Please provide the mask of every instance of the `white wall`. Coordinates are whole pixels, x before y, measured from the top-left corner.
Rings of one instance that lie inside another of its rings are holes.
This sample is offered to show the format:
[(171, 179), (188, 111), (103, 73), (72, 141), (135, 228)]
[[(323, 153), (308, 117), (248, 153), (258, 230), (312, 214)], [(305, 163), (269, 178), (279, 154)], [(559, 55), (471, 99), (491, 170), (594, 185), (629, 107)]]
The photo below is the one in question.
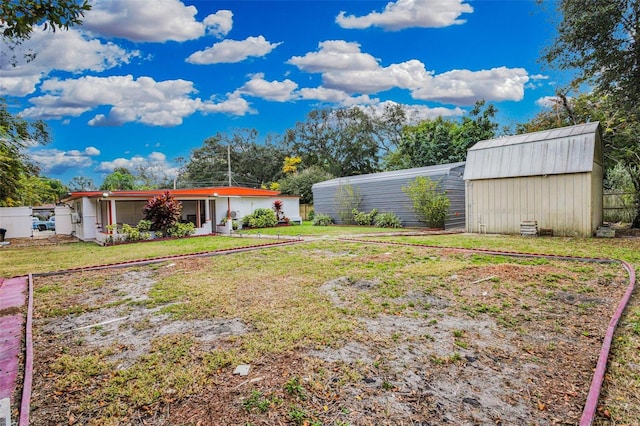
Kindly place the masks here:
[(66, 206), (56, 206), (54, 210), (56, 231), (55, 229), (56, 234), (71, 235), (72, 233), (71, 209)]
[(6, 229), (5, 238), (23, 238), (32, 236), (32, 211), (31, 207), (0, 207), (0, 228)]

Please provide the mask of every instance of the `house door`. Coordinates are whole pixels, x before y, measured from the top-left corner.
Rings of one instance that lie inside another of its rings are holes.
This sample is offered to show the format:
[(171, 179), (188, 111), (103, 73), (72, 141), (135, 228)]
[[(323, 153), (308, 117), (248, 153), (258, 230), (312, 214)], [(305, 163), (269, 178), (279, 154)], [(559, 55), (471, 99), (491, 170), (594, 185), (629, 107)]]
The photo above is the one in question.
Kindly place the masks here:
[(215, 234), (216, 230), (217, 220), (217, 216), (215, 206), (216, 208), (216, 204), (215, 200), (210, 200), (209, 202), (210, 222), (211, 229), (210, 232)]

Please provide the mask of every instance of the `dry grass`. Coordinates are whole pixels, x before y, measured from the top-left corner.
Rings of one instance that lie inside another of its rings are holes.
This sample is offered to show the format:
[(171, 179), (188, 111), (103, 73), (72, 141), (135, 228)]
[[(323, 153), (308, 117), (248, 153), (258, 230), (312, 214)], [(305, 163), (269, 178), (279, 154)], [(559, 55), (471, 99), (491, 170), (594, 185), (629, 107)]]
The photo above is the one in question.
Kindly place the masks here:
[[(77, 423), (98, 424), (140, 423), (153, 424), (278, 424), (397, 424), (418, 421), (440, 422), (445, 414), (437, 413), (438, 392), (420, 388), (421, 383), (446, 383), (447, 374), (473, 381), (487, 367), (494, 377), (503, 374), (510, 380), (499, 387), (505, 398), (519, 398), (540, 425), (575, 420), (584, 397), (599, 344), (613, 307), (624, 290), (621, 270), (616, 266), (464, 254), (449, 250), (327, 241), (321, 241), (209, 259), (195, 259), (121, 271), (104, 271), (36, 279), (37, 375), (33, 411), (37, 424)], [(638, 363), (637, 343), (640, 315), (636, 309), (627, 316), (618, 337), (603, 408), (619, 424), (638, 418), (637, 377), (628, 374), (628, 365)], [(565, 239), (524, 239), (501, 237), (503, 248), (526, 250), (537, 240), (543, 246), (536, 251), (569, 252)], [(59, 327), (89, 317), (96, 323), (101, 313), (130, 319), (77, 332), (61, 332)], [(499, 239), (458, 236), (410, 241), (452, 245), (499, 246)], [(236, 321), (245, 327), (244, 331), (202, 339), (198, 327), (218, 321)], [(116, 340), (128, 334), (153, 336), (145, 353), (124, 361), (135, 350), (133, 343)], [(465, 415), (493, 423), (501, 418), (485, 417), (464, 405), (448, 407), (458, 421), (469, 420)], [(252, 383), (231, 374), (235, 364), (249, 362), (261, 379)], [(127, 282), (140, 274), (151, 282), (134, 298)], [(579, 241), (574, 250), (607, 254), (601, 242)], [(619, 251), (633, 257), (640, 247), (610, 244), (609, 252)], [(406, 381), (415, 364), (423, 367), (415, 385)], [(160, 333), (163, 327), (182, 324), (188, 332)], [(329, 362), (327, 355), (347, 351), (351, 357)], [(490, 404), (479, 398), (466, 398), (473, 403)], [(423, 398), (411, 396), (411, 385)], [(411, 407), (413, 415), (397, 407)]]

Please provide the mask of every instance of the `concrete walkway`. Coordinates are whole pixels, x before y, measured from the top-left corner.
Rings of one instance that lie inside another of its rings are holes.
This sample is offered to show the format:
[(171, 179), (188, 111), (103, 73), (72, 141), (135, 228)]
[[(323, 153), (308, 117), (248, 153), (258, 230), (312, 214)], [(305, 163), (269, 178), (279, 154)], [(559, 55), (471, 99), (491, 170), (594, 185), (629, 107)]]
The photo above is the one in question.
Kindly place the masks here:
[(26, 294), (28, 283), (28, 277), (14, 277), (16, 278), (4, 279), (0, 278), (0, 425), (11, 425), (11, 403), (16, 389), (16, 383), (22, 351), (22, 339), (25, 316), (23, 310), (26, 300)]

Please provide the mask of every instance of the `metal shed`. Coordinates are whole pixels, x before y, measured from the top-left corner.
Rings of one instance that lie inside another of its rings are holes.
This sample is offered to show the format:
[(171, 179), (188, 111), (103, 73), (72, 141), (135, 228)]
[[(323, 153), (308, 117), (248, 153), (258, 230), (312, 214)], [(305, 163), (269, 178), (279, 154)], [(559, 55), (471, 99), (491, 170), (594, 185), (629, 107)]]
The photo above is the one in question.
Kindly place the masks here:
[(367, 212), (375, 208), (380, 212), (394, 212), (402, 221), (404, 226), (426, 226), (418, 220), (413, 209), (411, 200), (401, 188), (420, 175), (439, 182), (441, 189), (446, 192), (450, 200), (450, 207), (445, 223), (445, 228), (463, 228), (465, 224), (464, 212), (465, 208), (465, 192), (463, 176), (465, 166), (464, 162), (425, 167), (338, 178), (314, 184), (312, 188), (314, 199), (314, 209), (316, 213), (327, 214), (331, 216), (335, 223), (340, 223), (335, 197), (338, 188), (342, 185), (351, 185), (359, 190), (362, 200), (359, 210)]
[(535, 222), (538, 228), (558, 236), (592, 236), (602, 222), (603, 202), (603, 155), (601, 133), (599, 123), (595, 122), (550, 130), (488, 140), (479, 142), (469, 149), (464, 176), (467, 197), (466, 214), (466, 228), (468, 232), (515, 234), (520, 233), (522, 222)]

